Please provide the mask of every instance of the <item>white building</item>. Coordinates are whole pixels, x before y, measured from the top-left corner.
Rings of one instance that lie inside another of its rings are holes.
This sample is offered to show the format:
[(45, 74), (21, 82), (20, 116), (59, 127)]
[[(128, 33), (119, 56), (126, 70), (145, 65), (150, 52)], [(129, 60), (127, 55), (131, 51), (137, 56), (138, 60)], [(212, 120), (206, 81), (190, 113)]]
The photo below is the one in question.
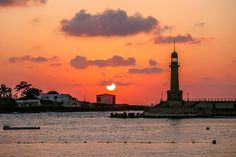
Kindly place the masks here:
[(80, 104), (78, 100), (70, 95), (71, 94), (66, 94), (50, 93), (46, 93), (48, 94), (43, 94), (38, 97), (40, 100), (44, 100), (49, 101), (61, 103), (65, 106), (80, 106)]
[(96, 95), (97, 104), (98, 103), (109, 104), (115, 104), (116, 102), (116, 96), (115, 95), (107, 94), (99, 94), (101, 95)]
[(38, 97), (40, 100), (46, 100), (56, 102), (63, 102), (73, 99), (71, 98), (73, 97), (68, 94), (43, 94)]

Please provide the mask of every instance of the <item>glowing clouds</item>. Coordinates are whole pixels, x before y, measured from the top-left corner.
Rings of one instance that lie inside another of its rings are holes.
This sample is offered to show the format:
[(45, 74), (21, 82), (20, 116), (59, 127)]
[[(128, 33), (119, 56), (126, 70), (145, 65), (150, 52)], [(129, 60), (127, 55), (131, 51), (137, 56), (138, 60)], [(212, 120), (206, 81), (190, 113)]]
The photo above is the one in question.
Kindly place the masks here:
[(154, 18), (150, 16), (149, 16), (145, 18), (140, 15), (141, 14), (130, 16), (127, 15), (126, 11), (118, 9), (118, 10), (107, 9), (104, 12), (93, 15), (89, 13), (88, 13), (84, 10), (79, 11), (73, 18), (69, 20), (64, 18), (61, 22), (61, 31), (69, 35), (76, 36), (124, 36), (136, 34), (142, 32), (149, 32), (157, 27), (158, 23), (158, 21)]
[(151, 59), (148, 61), (148, 62), (150, 66), (154, 66), (158, 64), (157, 63), (155, 60)]
[[(86, 10), (81, 10), (77, 13), (75, 15), (72, 19), (62, 19), (60, 25), (61, 25), (60, 30), (66, 34), (72, 36), (84, 37), (103, 36), (107, 37), (116, 36), (114, 37), (120, 36), (119, 37), (131, 35), (135, 35), (139, 33), (149, 33), (153, 35), (153, 42), (156, 44), (160, 44), (164, 43), (167, 44), (173, 43), (173, 40), (180, 43), (192, 43), (196, 44), (201, 42), (204, 38), (196, 38), (189, 34), (182, 34), (184, 35), (179, 34), (174, 36), (164, 36), (163, 33), (167, 31), (171, 31), (174, 30), (174, 26), (169, 26), (167, 25), (161, 26), (158, 20), (152, 16), (144, 17), (140, 14), (128, 15), (126, 11), (120, 9), (116, 10), (108, 9), (102, 12), (95, 14), (91, 14), (85, 11)], [(130, 42), (125, 45), (127, 46), (133, 44)], [(202, 22), (198, 25), (204, 25)]]
[(85, 57), (83, 56), (77, 56), (70, 61), (71, 66), (75, 67), (73, 68), (82, 69), (86, 68), (90, 65), (94, 65), (95, 66), (102, 67), (113, 66), (111, 67), (126, 66), (135, 65), (136, 63), (136, 62), (135, 58), (129, 57), (131, 58), (125, 59), (123, 57), (116, 55), (112, 57), (107, 59), (103, 59), (89, 60)]
[(193, 43), (199, 43), (204, 39), (200, 38), (195, 38), (191, 35), (190, 34), (186, 34), (184, 35), (168, 36), (162, 36), (160, 35), (155, 38), (154, 41), (156, 44), (167, 43), (173, 43), (174, 39), (176, 41), (174, 42), (183, 43), (188, 43), (186, 42)]
[(140, 69), (136, 68), (132, 68), (128, 70), (128, 73), (137, 74), (157, 74), (163, 72), (163, 69), (156, 67), (152, 67), (154, 68), (144, 68)]
[(48, 58), (40, 56), (34, 57), (28, 55), (24, 55), (26, 56), (14, 57), (9, 58), (9, 62), (14, 63), (18, 62), (29, 61), (39, 63), (44, 62), (57, 60), (58, 58), (59, 57), (55, 56)]
[(17, 6), (30, 6), (41, 5), (46, 3), (46, 0), (0, 0), (0, 7), (4, 7)]

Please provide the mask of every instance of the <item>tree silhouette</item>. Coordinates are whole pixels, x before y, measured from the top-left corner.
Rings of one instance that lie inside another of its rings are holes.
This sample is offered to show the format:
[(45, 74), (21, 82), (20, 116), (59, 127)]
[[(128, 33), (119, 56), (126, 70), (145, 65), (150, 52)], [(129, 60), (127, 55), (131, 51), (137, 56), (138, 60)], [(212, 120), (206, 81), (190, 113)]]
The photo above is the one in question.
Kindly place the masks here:
[(42, 94), (42, 90), (35, 88), (31, 88), (27, 90), (26, 90), (24, 94), (26, 99), (39, 99), (37, 97)]
[(21, 95), (22, 97), (26, 95), (24, 94), (29, 90), (32, 85), (33, 84), (30, 84), (25, 81), (21, 81), (20, 83), (16, 85), (15, 89), (16, 93), (17, 96), (19, 91), (20, 92), (21, 90)]
[(48, 94), (60, 94), (56, 91), (50, 91), (48, 92), (46, 93)]
[(0, 98), (11, 98), (12, 96), (12, 89), (11, 88), (6, 86), (5, 84), (1, 84), (0, 89)]

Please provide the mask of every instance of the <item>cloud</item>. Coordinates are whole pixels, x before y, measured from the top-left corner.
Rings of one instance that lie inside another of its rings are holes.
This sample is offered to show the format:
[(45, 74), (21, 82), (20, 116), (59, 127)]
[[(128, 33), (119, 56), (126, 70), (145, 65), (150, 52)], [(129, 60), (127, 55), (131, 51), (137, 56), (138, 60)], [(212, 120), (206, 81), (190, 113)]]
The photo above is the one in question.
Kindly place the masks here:
[(80, 69), (87, 68), (89, 64), (89, 62), (86, 57), (81, 56), (77, 56), (71, 60), (70, 63), (72, 66), (78, 69)]
[(162, 34), (167, 31), (171, 31), (175, 29), (175, 27), (174, 26), (164, 25), (165, 26), (160, 26), (156, 28), (155, 33), (155, 35), (153, 39), (150, 40), (153, 40), (155, 44), (172, 43), (173, 43), (175, 39), (175, 42), (180, 43), (189, 43), (196, 44), (200, 43), (204, 40), (206, 40), (206, 38), (196, 38), (194, 37), (190, 34), (182, 34), (184, 35), (179, 34), (174, 36), (166, 36)]
[(128, 73), (137, 74), (153, 74), (157, 73), (155, 74), (163, 72), (163, 69), (156, 67), (152, 67), (154, 68), (146, 68), (140, 69), (136, 68), (132, 68), (128, 70)]
[(36, 49), (40, 49), (44, 47), (43, 46), (42, 44), (36, 44), (38, 45), (34, 45), (32, 48)]
[(55, 60), (59, 57), (55, 56), (50, 58), (42, 57), (43, 56), (34, 57), (27, 55), (24, 56), (18, 57), (13, 57), (9, 58), (9, 62), (13, 63), (25, 61), (37, 62), (38, 63), (45, 62)]
[(155, 60), (151, 59), (148, 61), (148, 62), (150, 66), (158, 65), (157, 64), (157, 62)]
[(76, 36), (124, 36), (136, 34), (142, 32), (149, 32), (158, 26), (158, 22), (154, 17), (150, 16), (149, 16), (145, 18), (138, 14), (132, 16), (128, 16), (125, 10), (119, 10), (121, 9), (116, 10), (108, 9), (101, 13), (98, 13), (93, 15), (89, 13), (88, 13), (84, 10), (82, 10), (75, 14), (75, 15), (72, 19), (68, 20), (69, 19), (63, 19), (61, 22), (61, 31), (69, 35)]
[(131, 58), (125, 59), (123, 57), (116, 55), (111, 58), (105, 59), (89, 60), (86, 57), (82, 56), (77, 56), (70, 61), (70, 64), (74, 67), (78, 69), (81, 69), (86, 68), (90, 65), (92, 65), (100, 67), (105, 67), (110, 66), (114, 67), (121, 66), (126, 66), (135, 65), (136, 63), (136, 62), (135, 58), (129, 57)]
[(184, 43), (188, 42), (191, 43), (195, 43), (195, 44), (199, 43), (204, 39), (200, 38), (195, 38), (191, 35), (190, 34), (186, 34), (184, 35), (168, 36), (162, 36), (160, 35), (155, 38), (154, 37), (154, 41), (156, 44), (167, 43), (173, 43), (174, 39), (176, 41), (174, 42), (180, 43)]
[(128, 76), (125, 75), (118, 75), (120, 74), (116, 75), (115, 74), (114, 78), (123, 78)]
[(31, 20), (31, 21), (36, 24), (40, 23), (42, 20), (42, 18), (40, 17), (36, 17)]
[(61, 63), (53, 63), (48, 66), (52, 67), (58, 67), (62, 65)]
[(78, 84), (73, 84), (74, 87), (82, 87), (82, 84), (76, 83)]
[(162, 32), (171, 31), (175, 29), (175, 27), (173, 26), (165, 25), (165, 26), (160, 28), (161, 33)]
[(101, 86), (111, 85), (109, 84), (113, 83), (117, 86), (127, 86), (131, 84), (129, 82), (125, 82), (117, 81), (110, 80), (108, 81), (102, 81), (98, 84)]
[(202, 27), (206, 25), (205, 24), (204, 22), (202, 22), (194, 24), (194, 26), (198, 27)]
[(127, 46), (129, 46), (133, 44), (133, 42), (128, 42), (124, 44)]
[(211, 77), (201, 77), (200, 79), (204, 82), (214, 81), (213, 80), (215, 79)]
[(25, 6), (23, 7), (30, 6), (35, 6), (39, 5), (46, 4), (46, 0), (0, 0), (0, 7), (8, 7), (21, 6)]

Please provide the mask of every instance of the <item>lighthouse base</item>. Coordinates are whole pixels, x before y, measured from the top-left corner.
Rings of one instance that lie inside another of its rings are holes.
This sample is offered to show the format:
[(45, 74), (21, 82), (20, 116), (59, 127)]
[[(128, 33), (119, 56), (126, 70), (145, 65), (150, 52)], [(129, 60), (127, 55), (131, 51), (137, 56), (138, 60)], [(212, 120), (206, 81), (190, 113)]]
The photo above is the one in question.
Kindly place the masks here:
[(182, 94), (183, 93), (182, 90), (176, 91), (168, 90), (167, 93), (167, 100), (170, 101), (183, 101)]

